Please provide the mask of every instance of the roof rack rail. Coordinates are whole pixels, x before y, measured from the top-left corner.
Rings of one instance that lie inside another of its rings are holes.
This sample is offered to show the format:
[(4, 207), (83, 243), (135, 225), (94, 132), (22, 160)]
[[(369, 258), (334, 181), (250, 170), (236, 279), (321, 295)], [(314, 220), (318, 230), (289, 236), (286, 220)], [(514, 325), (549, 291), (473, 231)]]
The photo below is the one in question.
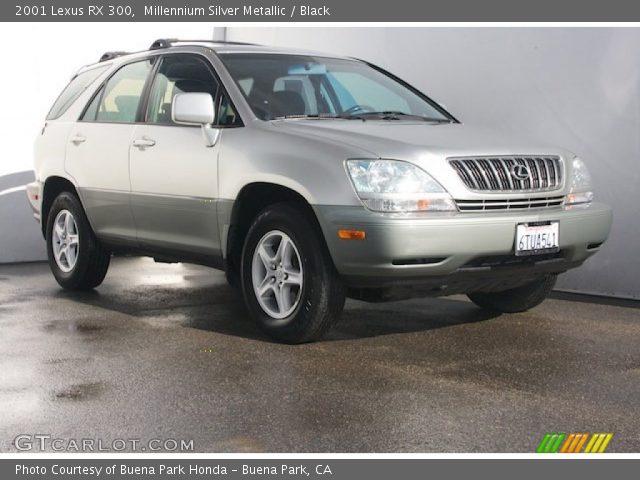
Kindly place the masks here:
[(103, 62), (106, 61), (111, 60), (120, 56), (126, 55), (130, 53), (131, 52), (117, 51), (108, 51), (110, 52), (106, 52), (100, 57), (99, 62)]
[(185, 40), (173, 38), (174, 39), (158, 39), (152, 43), (149, 49), (152, 50), (168, 48), (178, 43), (211, 43), (216, 44), (239, 45), (255, 45), (257, 44), (243, 42), (227, 41), (207, 39), (208, 40)]
[(153, 50), (166, 48), (170, 47), (173, 43), (177, 41), (177, 39), (158, 39), (152, 43), (149, 49), (149, 50)]

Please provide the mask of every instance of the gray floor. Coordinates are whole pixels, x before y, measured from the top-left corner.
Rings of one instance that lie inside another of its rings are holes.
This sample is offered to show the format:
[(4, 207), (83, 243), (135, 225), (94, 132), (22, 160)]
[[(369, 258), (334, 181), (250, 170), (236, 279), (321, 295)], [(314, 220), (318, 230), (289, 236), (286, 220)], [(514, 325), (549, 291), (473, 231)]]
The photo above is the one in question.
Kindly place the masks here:
[(67, 439), (161, 438), (193, 439), (195, 451), (304, 452), (471, 452), (533, 451), (545, 431), (614, 432), (610, 452), (640, 452), (640, 312), (638, 308), (552, 299), (529, 313), (491, 317), (463, 298), (418, 300), (392, 304), (372, 305), (349, 301), (341, 324), (324, 342), (294, 347), (270, 343), (250, 322), (240, 299), (217, 271), (186, 265), (158, 265), (147, 259), (116, 259), (104, 284), (95, 292), (77, 295), (59, 290), (45, 264), (0, 265), (0, 451), (13, 450), (12, 441), (18, 434), (46, 434)]

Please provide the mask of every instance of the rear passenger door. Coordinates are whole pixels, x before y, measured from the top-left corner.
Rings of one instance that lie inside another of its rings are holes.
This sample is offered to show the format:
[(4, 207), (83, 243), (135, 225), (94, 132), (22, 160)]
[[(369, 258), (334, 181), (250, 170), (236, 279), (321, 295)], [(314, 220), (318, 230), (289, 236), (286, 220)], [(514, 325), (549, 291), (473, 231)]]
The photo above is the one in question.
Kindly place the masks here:
[(141, 106), (141, 101), (153, 67), (153, 60), (145, 59), (122, 66), (104, 83), (94, 96), (81, 117), (72, 129), (68, 141), (65, 168), (76, 181), (80, 189), (80, 196), (93, 229), (100, 238), (117, 243), (136, 244), (136, 231), (130, 204), (129, 151)]
[(216, 210), (218, 195), (217, 167), (220, 139), (212, 148), (207, 146), (200, 127), (174, 124), (171, 117), (172, 100), (177, 93), (200, 92), (209, 93), (214, 101), (218, 98), (219, 84), (207, 59), (197, 54), (179, 53), (164, 56), (155, 74), (149, 93), (144, 123), (139, 124), (135, 129), (130, 148), (131, 202), (140, 245), (147, 250), (174, 255), (187, 259), (192, 256), (218, 257), (221, 252)]

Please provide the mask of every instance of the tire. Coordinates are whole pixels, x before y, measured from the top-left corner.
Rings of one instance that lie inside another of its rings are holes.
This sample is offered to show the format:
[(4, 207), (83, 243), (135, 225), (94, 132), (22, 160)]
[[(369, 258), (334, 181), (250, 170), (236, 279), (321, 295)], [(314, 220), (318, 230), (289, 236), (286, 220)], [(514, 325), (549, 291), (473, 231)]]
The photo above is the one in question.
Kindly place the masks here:
[(514, 313), (526, 311), (538, 305), (544, 301), (552, 290), (556, 282), (557, 275), (548, 275), (537, 281), (528, 283), (519, 287), (513, 289), (497, 292), (479, 292), (468, 294), (468, 296), (472, 302), (481, 307), (488, 310), (505, 313)]
[[(227, 255), (225, 269), (225, 279), (230, 287), (239, 291), (241, 290), (241, 273), (240, 275), (241, 251), (239, 256), (236, 252), (234, 247), (233, 251), (231, 250), (227, 251)], [(235, 244), (237, 239), (237, 226), (234, 226), (228, 231), (227, 238), (228, 246), (231, 243)], [(242, 244), (238, 246), (242, 249)]]
[[(257, 216), (248, 231), (242, 253), (241, 270), (242, 289), (246, 304), (252, 317), (269, 336), (284, 343), (297, 344), (317, 340), (338, 321), (345, 302), (345, 287), (333, 264), (318, 228), (314, 225), (305, 212), (291, 204), (279, 203), (268, 207)], [(256, 289), (264, 286), (262, 296)], [(272, 268), (267, 270), (269, 264)]]
[(225, 278), (229, 286), (234, 289), (238, 289), (240, 286), (240, 282), (238, 278), (238, 276), (235, 270), (230, 268), (225, 271)]
[[(49, 211), (46, 229), (46, 243), (49, 265), (56, 280), (63, 288), (71, 290), (90, 290), (101, 284), (106, 275), (110, 261), (111, 255), (99, 242), (93, 232), (79, 200), (73, 193), (63, 192), (55, 198)], [(66, 230), (55, 229), (57, 222), (59, 227), (66, 226)], [(60, 250), (66, 247), (66, 254), (60, 254)]]

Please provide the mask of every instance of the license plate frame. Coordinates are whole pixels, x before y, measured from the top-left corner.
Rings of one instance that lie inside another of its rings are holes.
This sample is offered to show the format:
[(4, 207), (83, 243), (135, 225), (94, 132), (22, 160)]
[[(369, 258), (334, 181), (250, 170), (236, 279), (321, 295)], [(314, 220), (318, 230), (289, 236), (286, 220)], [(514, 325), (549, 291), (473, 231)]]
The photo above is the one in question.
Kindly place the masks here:
[(544, 222), (530, 222), (518, 223), (516, 226), (514, 248), (516, 256), (526, 256), (539, 255), (558, 252), (560, 249), (560, 221), (546, 221)]

